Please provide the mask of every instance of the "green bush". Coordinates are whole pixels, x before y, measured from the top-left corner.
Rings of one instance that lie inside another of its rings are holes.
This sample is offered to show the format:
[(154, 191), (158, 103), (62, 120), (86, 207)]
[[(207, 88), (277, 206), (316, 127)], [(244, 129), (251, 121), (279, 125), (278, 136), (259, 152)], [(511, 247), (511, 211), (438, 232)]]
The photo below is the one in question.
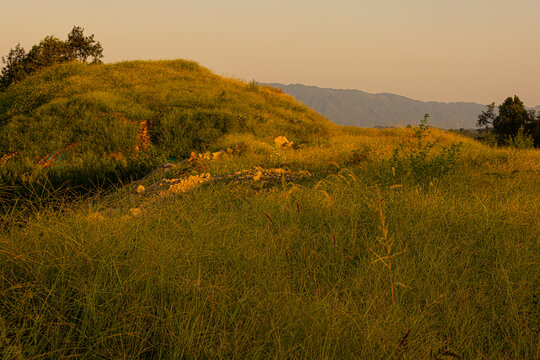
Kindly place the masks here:
[(387, 182), (395, 183), (397, 179), (401, 181), (411, 178), (415, 182), (422, 185), (427, 185), (435, 179), (441, 178), (455, 169), (461, 151), (462, 143), (454, 144), (448, 146), (444, 146), (439, 153), (434, 153), (435, 142), (431, 142), (425, 141), (425, 137), (429, 135), (430, 131), (427, 124), (429, 115), (427, 113), (424, 118), (415, 129), (414, 137), (417, 145), (413, 146), (396, 148), (389, 160), (383, 161), (383, 168), (382, 177)]
[(521, 126), (518, 131), (514, 136), (511, 135), (507, 136), (504, 143), (509, 146), (514, 147), (518, 149), (530, 149), (534, 147), (534, 140), (532, 136), (526, 133), (523, 126)]
[(202, 110), (190, 111), (175, 109), (161, 119), (152, 123), (152, 140), (161, 153), (179, 158), (189, 156), (191, 151), (201, 151), (205, 150), (220, 137), (226, 133), (244, 130), (246, 121), (245, 117), (236, 115), (226, 112), (214, 110)]
[(368, 144), (363, 144), (362, 146), (358, 148), (353, 150), (348, 162), (350, 164), (358, 164), (366, 161), (370, 159), (370, 156), (373, 151), (372, 147)]
[(485, 129), (481, 134), (479, 138), (479, 142), (480, 141), (486, 145), (491, 147), (495, 147), (498, 146), (498, 141), (496, 136), (494, 132), (490, 129)]

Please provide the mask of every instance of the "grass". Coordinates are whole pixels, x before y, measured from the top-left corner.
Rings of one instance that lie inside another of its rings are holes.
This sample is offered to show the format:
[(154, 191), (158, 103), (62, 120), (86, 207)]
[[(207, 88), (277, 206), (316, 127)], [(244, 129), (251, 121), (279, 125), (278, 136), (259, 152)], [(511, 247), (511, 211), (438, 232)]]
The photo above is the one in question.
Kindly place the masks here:
[[(172, 61), (141, 61), (94, 65), (74, 62), (50, 67), (11, 86), (0, 95), (0, 186), (17, 188), (16, 196), (25, 197), (47, 184), (47, 191), (54, 192), (68, 183), (69, 187), (96, 188), (106, 183), (112, 185), (138, 179), (160, 163), (190, 156), (190, 151), (206, 151), (231, 133), (249, 135), (260, 141), (270, 143), (274, 137), (285, 133), (297, 144), (323, 143), (338, 126), (276, 89), (221, 77), (191, 61), (176, 60)], [(144, 123), (148, 139), (142, 139), (141, 127)], [(146, 145), (146, 140), (152, 140), (148, 151), (141, 151)]]
[(318, 114), (276, 89), (221, 77), (191, 61), (178, 60), (174, 61), (138, 61), (96, 65), (70, 63), (51, 67), (16, 84), (0, 95), (0, 154), (19, 152), (23, 156), (44, 156), (74, 144), (73, 153), (89, 152), (100, 155), (120, 152), (127, 156), (132, 154), (137, 143), (137, 128), (140, 121), (148, 121), (153, 145), (158, 153), (164, 156), (186, 157), (193, 149), (203, 150), (227, 133), (236, 132), (250, 133), (263, 139), (270, 140), (284, 130), (295, 143), (314, 141), (325, 138), (336, 126)]
[[(212, 145), (216, 148), (238, 148), (233, 155), (171, 170), (121, 188), (107, 197), (98, 196), (49, 211), (37, 210), (31, 219), (22, 219), (15, 213), (3, 216), (10, 225), (0, 232), (0, 353), (4, 358), (101, 359), (291, 358), (480, 359), (536, 358), (540, 357), (539, 322), (540, 254), (538, 214), (540, 150), (491, 149), (473, 140), (434, 129), (424, 139), (434, 144), (420, 160), (428, 162), (449, 147), (462, 141), (461, 149), (448, 172), (432, 172), (429, 181), (416, 177), (407, 151), (418, 148), (418, 140), (413, 129), (369, 129), (339, 128), (322, 143), (303, 145), (294, 149), (275, 149), (269, 140), (250, 134), (228, 134)], [(163, 177), (176, 177), (194, 173), (226, 174), (258, 166), (310, 171), (312, 176), (297, 182), (280, 182), (268, 187), (254, 180), (234, 185), (211, 181), (193, 190), (145, 204), (151, 193), (136, 193), (139, 184), (149, 188)], [(396, 148), (403, 171), (392, 171), (390, 160)], [(144, 202), (139, 216), (124, 216)]]

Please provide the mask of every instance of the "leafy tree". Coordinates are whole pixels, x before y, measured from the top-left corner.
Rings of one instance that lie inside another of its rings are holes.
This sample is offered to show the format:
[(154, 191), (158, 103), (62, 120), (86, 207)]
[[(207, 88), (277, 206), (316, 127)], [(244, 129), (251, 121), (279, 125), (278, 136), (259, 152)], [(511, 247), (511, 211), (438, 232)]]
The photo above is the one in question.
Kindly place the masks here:
[(535, 120), (531, 127), (530, 133), (534, 141), (534, 146), (536, 147), (540, 147), (540, 111), (537, 111), (535, 115), (536, 115)]
[(4, 65), (0, 74), (0, 91), (5, 91), (10, 84), (20, 81), (26, 76), (46, 67), (57, 64), (76, 60), (85, 62), (92, 57), (91, 63), (100, 63), (103, 56), (103, 49), (100, 43), (94, 40), (94, 35), (88, 36), (83, 36), (84, 29), (76, 25), (69, 34), (67, 40), (63, 41), (53, 36), (47, 36), (38, 44), (33, 46), (27, 54), (19, 44), (13, 49), (11, 49), (7, 57), (2, 57), (2, 61)]
[(482, 111), (482, 113), (478, 116), (477, 127), (484, 126), (489, 129), (489, 125), (492, 125), (497, 115), (495, 111), (495, 104), (494, 102), (486, 106), (486, 110)]
[(46, 36), (38, 45), (34, 45), (28, 53), (24, 61), (25, 69), (27, 74), (33, 73), (45, 67), (73, 60), (70, 55), (70, 51), (68, 45), (64, 42), (53, 36)]
[(72, 59), (77, 59), (81, 61), (86, 62), (89, 57), (93, 57), (91, 63), (101, 63), (101, 59), (103, 56), (103, 49), (100, 43), (94, 40), (94, 35), (86, 37), (83, 35), (84, 29), (76, 26), (72, 30), (68, 37), (67, 43), (71, 52)]
[(519, 132), (521, 137), (526, 136), (533, 137), (536, 146), (540, 146), (540, 114), (536, 114), (535, 110), (527, 110), (523, 102), (515, 94), (514, 97), (508, 97), (502, 104), (498, 106), (498, 114), (495, 110), (495, 103), (490, 104), (486, 108), (478, 117), (477, 126), (485, 126), (487, 130), (491, 128), (497, 139), (499, 144), (505, 144), (509, 138), (515, 137)]
[(9, 53), (6, 57), (2, 57), (2, 61), (5, 65), (2, 69), (0, 76), (0, 91), (1, 91), (9, 86), (9, 84), (22, 80), (26, 75), (24, 61), (26, 57), (26, 53), (23, 47), (18, 43), (15, 48), (11, 49)]

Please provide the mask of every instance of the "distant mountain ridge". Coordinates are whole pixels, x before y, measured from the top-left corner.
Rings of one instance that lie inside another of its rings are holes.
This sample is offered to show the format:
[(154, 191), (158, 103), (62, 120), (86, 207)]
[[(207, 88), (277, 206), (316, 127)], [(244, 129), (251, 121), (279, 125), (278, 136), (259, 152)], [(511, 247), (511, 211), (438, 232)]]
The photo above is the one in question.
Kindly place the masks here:
[(390, 93), (373, 94), (357, 90), (333, 89), (297, 84), (288, 85), (276, 83), (266, 84), (280, 89), (339, 125), (351, 125), (364, 127), (387, 126), (401, 126), (411, 124), (416, 124), (423, 118), (426, 113), (430, 115), (430, 125), (441, 128), (476, 128), (477, 117), (485, 109), (485, 105), (471, 102), (460, 102), (448, 103), (431, 101), (425, 102)]

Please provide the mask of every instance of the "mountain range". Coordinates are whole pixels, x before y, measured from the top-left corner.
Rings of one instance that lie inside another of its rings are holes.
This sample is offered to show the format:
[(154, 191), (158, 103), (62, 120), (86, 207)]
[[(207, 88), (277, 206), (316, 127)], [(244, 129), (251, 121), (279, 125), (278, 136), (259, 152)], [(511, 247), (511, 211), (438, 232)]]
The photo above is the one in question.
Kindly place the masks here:
[[(431, 101), (425, 102), (390, 93), (383, 93), (373, 94), (358, 90), (334, 89), (298, 84), (287, 85), (276, 83), (266, 84), (280, 89), (339, 125), (351, 125), (363, 127), (375, 127), (402, 126), (410, 124), (417, 124), (426, 114), (430, 115), (430, 124), (436, 127), (448, 129), (454, 129), (465, 128), (472, 129), (476, 128), (477, 117), (485, 109), (485, 105), (471, 102), (456, 102), (448, 103)], [(535, 108), (540, 112), (540, 105)]]

